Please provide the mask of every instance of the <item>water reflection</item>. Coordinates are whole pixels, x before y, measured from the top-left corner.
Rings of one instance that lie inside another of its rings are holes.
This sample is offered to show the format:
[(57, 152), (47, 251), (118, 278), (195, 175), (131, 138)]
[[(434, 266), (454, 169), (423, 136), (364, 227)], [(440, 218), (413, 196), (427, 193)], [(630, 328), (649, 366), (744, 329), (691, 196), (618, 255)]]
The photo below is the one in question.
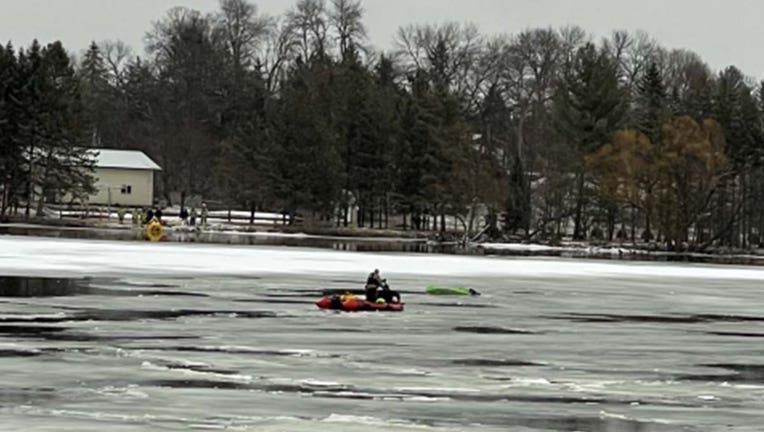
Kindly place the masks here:
[[(234, 245), (252, 245), (275, 246), (304, 247), (330, 249), (345, 251), (364, 252), (438, 253), (456, 254), (464, 251), (455, 244), (441, 244), (429, 242), (425, 239), (408, 240), (402, 241), (382, 239), (367, 239), (320, 237), (302, 237), (260, 236), (249, 234), (244, 234), (213, 232), (177, 232), (167, 231), (166, 241), (185, 243), (218, 243)], [(34, 227), (30, 226), (18, 227), (0, 227), (0, 234), (17, 235), (30, 235), (63, 238), (112, 240), (143, 240), (142, 232), (134, 229), (95, 229)]]
[[(694, 253), (653, 253), (621, 251), (616, 253), (606, 249), (597, 253), (588, 248), (555, 250), (487, 249), (479, 246), (465, 248), (455, 243), (441, 243), (420, 239), (396, 240), (386, 239), (319, 236), (311, 237), (299, 237), (256, 235), (251, 233), (213, 232), (180, 232), (168, 230), (164, 241), (186, 243), (213, 243), (218, 244), (304, 247), (356, 252), (437, 253), (442, 254), (513, 256), (538, 256), (634, 261), (645, 261), (753, 265), (764, 265), (764, 260), (756, 257), (736, 255), (717, 255)], [(63, 238), (138, 241), (144, 241), (143, 231), (135, 229), (103, 229), (99, 228), (43, 227), (24, 225), (26, 226), (0, 226), (0, 235), (28, 235)]]

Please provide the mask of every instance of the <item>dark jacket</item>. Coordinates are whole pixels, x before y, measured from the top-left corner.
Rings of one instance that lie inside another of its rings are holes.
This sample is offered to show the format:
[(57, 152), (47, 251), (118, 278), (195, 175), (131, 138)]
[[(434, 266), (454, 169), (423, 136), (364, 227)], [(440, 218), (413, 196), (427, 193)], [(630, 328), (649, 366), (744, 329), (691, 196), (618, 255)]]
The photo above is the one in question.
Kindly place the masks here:
[(366, 286), (380, 287), (384, 286), (384, 281), (379, 275), (372, 272), (373, 273), (370, 273), (367, 279)]

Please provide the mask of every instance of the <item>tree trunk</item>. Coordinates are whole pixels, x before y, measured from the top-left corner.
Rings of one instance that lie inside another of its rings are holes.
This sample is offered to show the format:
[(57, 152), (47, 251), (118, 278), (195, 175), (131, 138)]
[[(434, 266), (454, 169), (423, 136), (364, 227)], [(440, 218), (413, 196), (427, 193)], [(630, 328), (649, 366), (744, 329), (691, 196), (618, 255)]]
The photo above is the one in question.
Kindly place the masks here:
[(578, 173), (577, 184), (577, 193), (574, 220), (574, 229), (573, 240), (583, 240), (585, 236), (583, 232), (583, 218), (584, 194), (584, 173)]
[(615, 211), (611, 209), (612, 210), (608, 210), (608, 241), (611, 242), (613, 241), (615, 230)]
[(646, 212), (645, 219), (645, 230), (643, 233), (643, 239), (647, 242), (651, 241), (653, 239), (653, 235), (651, 231), (651, 216), (650, 212)]
[(742, 240), (742, 246), (745, 248), (749, 248), (750, 244), (749, 240), (752, 234), (750, 213), (751, 215), (750, 206), (750, 188), (749, 184), (750, 180), (748, 175), (746, 173), (743, 177), (743, 189), (741, 198), (743, 201), (743, 215), (741, 225), (742, 230), (741, 234)]
[(30, 218), (30, 204), (32, 200), (32, 196), (33, 194), (31, 190), (31, 180), (30, 183), (27, 199), (26, 202), (25, 214), (25, 218), (28, 219)]
[(253, 225), (255, 222), (255, 202), (253, 199), (250, 204), (250, 222), (249, 220), (250, 225)]
[(466, 227), (467, 233), (465, 234), (470, 235), (474, 230), (474, 226), (476, 215), (476, 211), (474, 203), (473, 205), (470, 205), (469, 212), (469, 216), (468, 223)]
[(35, 150), (34, 142), (30, 143), (29, 158), (29, 168), (27, 184), (27, 191), (25, 215), (25, 219), (29, 219), (30, 215), (30, 207), (33, 195), (33, 185), (34, 159)]
[(636, 209), (633, 205), (631, 208), (631, 239), (632, 244), (636, 243), (635, 239), (636, 233)]
[(43, 216), (44, 214), (44, 202), (45, 202), (44, 198), (44, 194), (41, 194), (37, 202), (37, 204), (35, 214), (38, 218)]
[[(42, 217), (43, 215), (44, 205), (46, 192), (45, 188), (41, 187), (39, 199), (38, 199), (35, 213), (36, 217)], [(52, 162), (52, 151), (50, 151), (46, 157), (46, 161), (45, 168), (41, 177), (43, 180), (48, 178), (50, 165)], [(110, 207), (113, 203), (109, 203)]]
[(2, 193), (0, 197), (0, 216), (4, 216), (6, 211), (7, 190), (8, 188), (7, 184), (3, 184)]
[(389, 198), (387, 194), (385, 195), (384, 210), (384, 223), (385, 229), (389, 229)]

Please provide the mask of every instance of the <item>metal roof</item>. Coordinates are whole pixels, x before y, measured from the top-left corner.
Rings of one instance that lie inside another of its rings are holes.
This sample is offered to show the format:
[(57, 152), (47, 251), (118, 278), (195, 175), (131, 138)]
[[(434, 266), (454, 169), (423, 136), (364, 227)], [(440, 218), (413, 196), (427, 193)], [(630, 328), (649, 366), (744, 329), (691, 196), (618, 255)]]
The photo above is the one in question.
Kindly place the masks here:
[(92, 149), (91, 152), (98, 152), (95, 165), (98, 168), (115, 168), (141, 170), (151, 170), (162, 171), (160, 167), (142, 151), (132, 150), (98, 149)]

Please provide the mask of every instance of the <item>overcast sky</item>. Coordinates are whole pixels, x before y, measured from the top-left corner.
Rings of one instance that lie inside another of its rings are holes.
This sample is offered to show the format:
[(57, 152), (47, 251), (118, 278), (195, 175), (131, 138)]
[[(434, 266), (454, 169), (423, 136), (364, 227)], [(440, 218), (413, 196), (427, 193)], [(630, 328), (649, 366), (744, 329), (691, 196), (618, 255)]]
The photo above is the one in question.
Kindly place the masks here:
[[(667, 48), (686, 48), (698, 52), (715, 70), (734, 64), (756, 79), (764, 78), (764, 51), (760, 44), (764, 39), (764, 1), (758, 0), (444, 0), (362, 0), (366, 13), (366, 23), (372, 44), (381, 49), (389, 49), (396, 28), (413, 23), (436, 23), (446, 21), (474, 22), (486, 34), (511, 33), (534, 27), (578, 25), (597, 37), (608, 35), (614, 29), (645, 30)], [(218, 0), (2, 0), (0, 11), (0, 41), (12, 40), (16, 46), (28, 45), (35, 37), (43, 43), (61, 39), (67, 49), (80, 53), (91, 40), (120, 39), (128, 43), (139, 54), (143, 54), (143, 36), (153, 22), (161, 17), (166, 10), (174, 6), (184, 6), (208, 12), (217, 8)], [(255, 0), (261, 11), (273, 15), (280, 14), (292, 6), (294, 0)]]

